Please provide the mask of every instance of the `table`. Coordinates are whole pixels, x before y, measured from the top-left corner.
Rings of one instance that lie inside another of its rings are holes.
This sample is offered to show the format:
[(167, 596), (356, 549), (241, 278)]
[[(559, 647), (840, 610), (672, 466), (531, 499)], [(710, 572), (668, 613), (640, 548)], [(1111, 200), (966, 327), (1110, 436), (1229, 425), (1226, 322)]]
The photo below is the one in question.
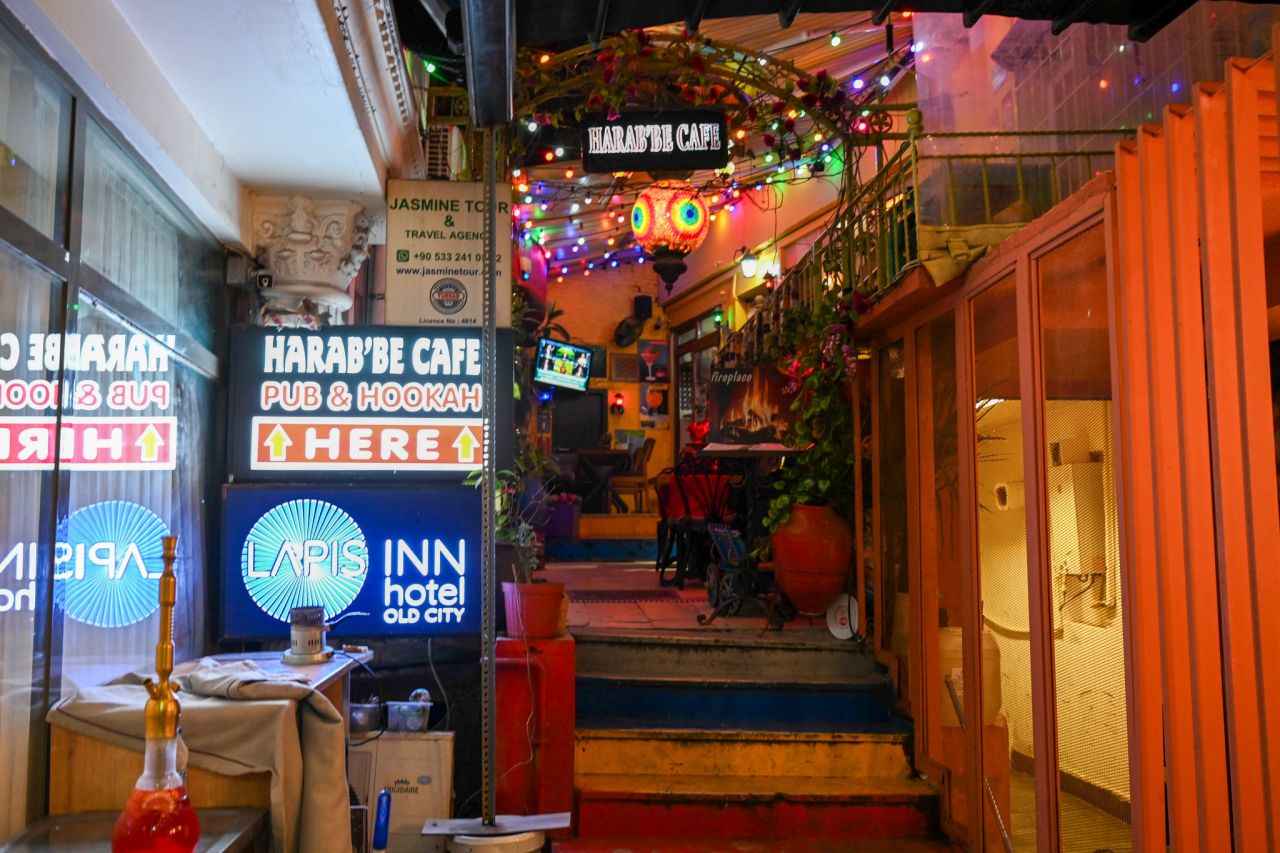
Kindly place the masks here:
[[(744, 487), (746, 495), (746, 504), (742, 529), (743, 542), (738, 544), (737, 553), (720, 555), (727, 560), (734, 559), (733, 574), (722, 583), (719, 577), (707, 580), (708, 601), (714, 609), (710, 615), (697, 617), (700, 625), (707, 625), (720, 616), (735, 614), (744, 598), (752, 597), (760, 601), (766, 608), (769, 626), (780, 629), (787, 618), (787, 608), (778, 608), (769, 596), (771, 583), (764, 583), (750, 555), (751, 546), (760, 521), (756, 505), (756, 494), (758, 490), (759, 463), (763, 460), (776, 460), (786, 455), (800, 453), (804, 450), (774, 442), (759, 444), (730, 444), (710, 443), (699, 449), (699, 456), (715, 459), (740, 459), (744, 461)], [(717, 547), (728, 547), (728, 543), (718, 543)]]
[[(32, 825), (0, 848), (5, 853), (109, 853), (111, 833), (119, 813), (119, 809), (71, 815), (54, 815)], [(196, 809), (201, 827), (201, 837), (196, 849), (198, 853), (266, 853), (270, 844), (266, 810), (251, 808)]]
[(600, 448), (590, 448), (577, 451), (578, 461), (577, 469), (589, 490), (582, 496), (583, 512), (602, 491), (612, 505), (621, 513), (629, 512), (628, 507), (612, 489), (609, 485), (609, 478), (626, 470), (631, 463), (631, 451), (624, 449)]
[[(99, 811), (118, 812), (130, 794), (141, 770), (141, 753), (54, 725), (50, 729), (49, 811), (54, 816)], [(231, 776), (189, 765), (187, 772), (187, 791), (197, 808), (244, 807), (270, 808), (270, 773), (259, 773)], [(290, 672), (302, 675), (347, 718), (350, 672), (358, 664), (372, 658), (369, 654), (350, 656), (337, 655), (325, 663), (303, 666), (283, 664), (280, 651), (211, 656), (220, 661), (251, 660), (268, 672)], [(174, 678), (189, 672), (197, 665), (198, 659), (175, 665)], [(83, 768), (95, 768), (93, 773), (83, 772)]]
[(768, 459), (777, 460), (784, 456), (799, 453), (805, 451), (776, 442), (759, 444), (731, 444), (709, 443), (700, 448), (698, 456), (716, 459), (723, 458), (744, 460), (744, 487), (746, 491), (746, 516), (743, 533), (749, 543), (755, 532), (755, 526), (758, 521), (755, 511), (755, 494), (757, 490), (758, 469), (760, 461)]

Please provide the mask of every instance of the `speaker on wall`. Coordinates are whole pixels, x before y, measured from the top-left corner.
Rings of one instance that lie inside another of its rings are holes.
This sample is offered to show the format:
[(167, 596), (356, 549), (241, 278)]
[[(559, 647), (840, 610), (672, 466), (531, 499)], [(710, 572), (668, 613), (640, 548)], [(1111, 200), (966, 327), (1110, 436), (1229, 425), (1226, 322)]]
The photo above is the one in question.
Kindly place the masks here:
[(640, 320), (646, 320), (653, 316), (653, 302), (652, 297), (645, 295), (635, 296), (633, 302), (633, 317)]

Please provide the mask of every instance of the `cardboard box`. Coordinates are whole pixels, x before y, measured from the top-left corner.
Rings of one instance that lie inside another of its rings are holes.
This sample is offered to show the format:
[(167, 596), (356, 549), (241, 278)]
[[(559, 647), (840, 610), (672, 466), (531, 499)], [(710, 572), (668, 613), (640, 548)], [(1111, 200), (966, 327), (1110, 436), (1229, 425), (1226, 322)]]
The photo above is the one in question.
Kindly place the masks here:
[(371, 844), (378, 792), (385, 788), (392, 794), (388, 853), (421, 853), (425, 851), (445, 851), (445, 839), (426, 838), (421, 835), (422, 826), (428, 819), (451, 817), (453, 795), (453, 732), (384, 732), (375, 738), (354, 744), (349, 748), (348, 777), (360, 803), (369, 807), (366, 834), (366, 847)]

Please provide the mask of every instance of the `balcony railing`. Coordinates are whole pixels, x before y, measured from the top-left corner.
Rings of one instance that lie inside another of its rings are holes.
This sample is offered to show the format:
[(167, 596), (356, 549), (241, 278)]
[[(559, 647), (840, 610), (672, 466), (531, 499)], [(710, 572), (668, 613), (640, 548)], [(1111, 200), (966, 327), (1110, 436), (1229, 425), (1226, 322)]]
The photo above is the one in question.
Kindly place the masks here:
[[(783, 310), (810, 310), (828, 294), (851, 290), (873, 304), (887, 295), (910, 269), (923, 266), (937, 286), (952, 280), (991, 247), (1046, 212), (1113, 163), (1113, 145), (1132, 132), (1121, 130), (1018, 133), (909, 134), (895, 152), (882, 152), (883, 162), (873, 177), (856, 188), (808, 252), (784, 277), (744, 326), (726, 339), (726, 348), (751, 361)], [(918, 113), (910, 126), (919, 127)]]

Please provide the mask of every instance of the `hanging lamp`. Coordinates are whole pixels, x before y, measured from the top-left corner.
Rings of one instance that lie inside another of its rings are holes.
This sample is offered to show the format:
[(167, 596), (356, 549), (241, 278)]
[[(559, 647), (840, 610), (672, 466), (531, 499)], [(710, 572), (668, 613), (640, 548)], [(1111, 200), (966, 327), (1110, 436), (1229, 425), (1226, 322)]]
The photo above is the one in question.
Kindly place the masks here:
[(676, 279), (687, 270), (683, 259), (689, 253), (697, 249), (705, 239), (709, 225), (708, 210), (697, 190), (685, 181), (661, 179), (640, 192), (631, 212), (631, 226), (638, 244), (653, 257), (654, 267), (670, 292)]

